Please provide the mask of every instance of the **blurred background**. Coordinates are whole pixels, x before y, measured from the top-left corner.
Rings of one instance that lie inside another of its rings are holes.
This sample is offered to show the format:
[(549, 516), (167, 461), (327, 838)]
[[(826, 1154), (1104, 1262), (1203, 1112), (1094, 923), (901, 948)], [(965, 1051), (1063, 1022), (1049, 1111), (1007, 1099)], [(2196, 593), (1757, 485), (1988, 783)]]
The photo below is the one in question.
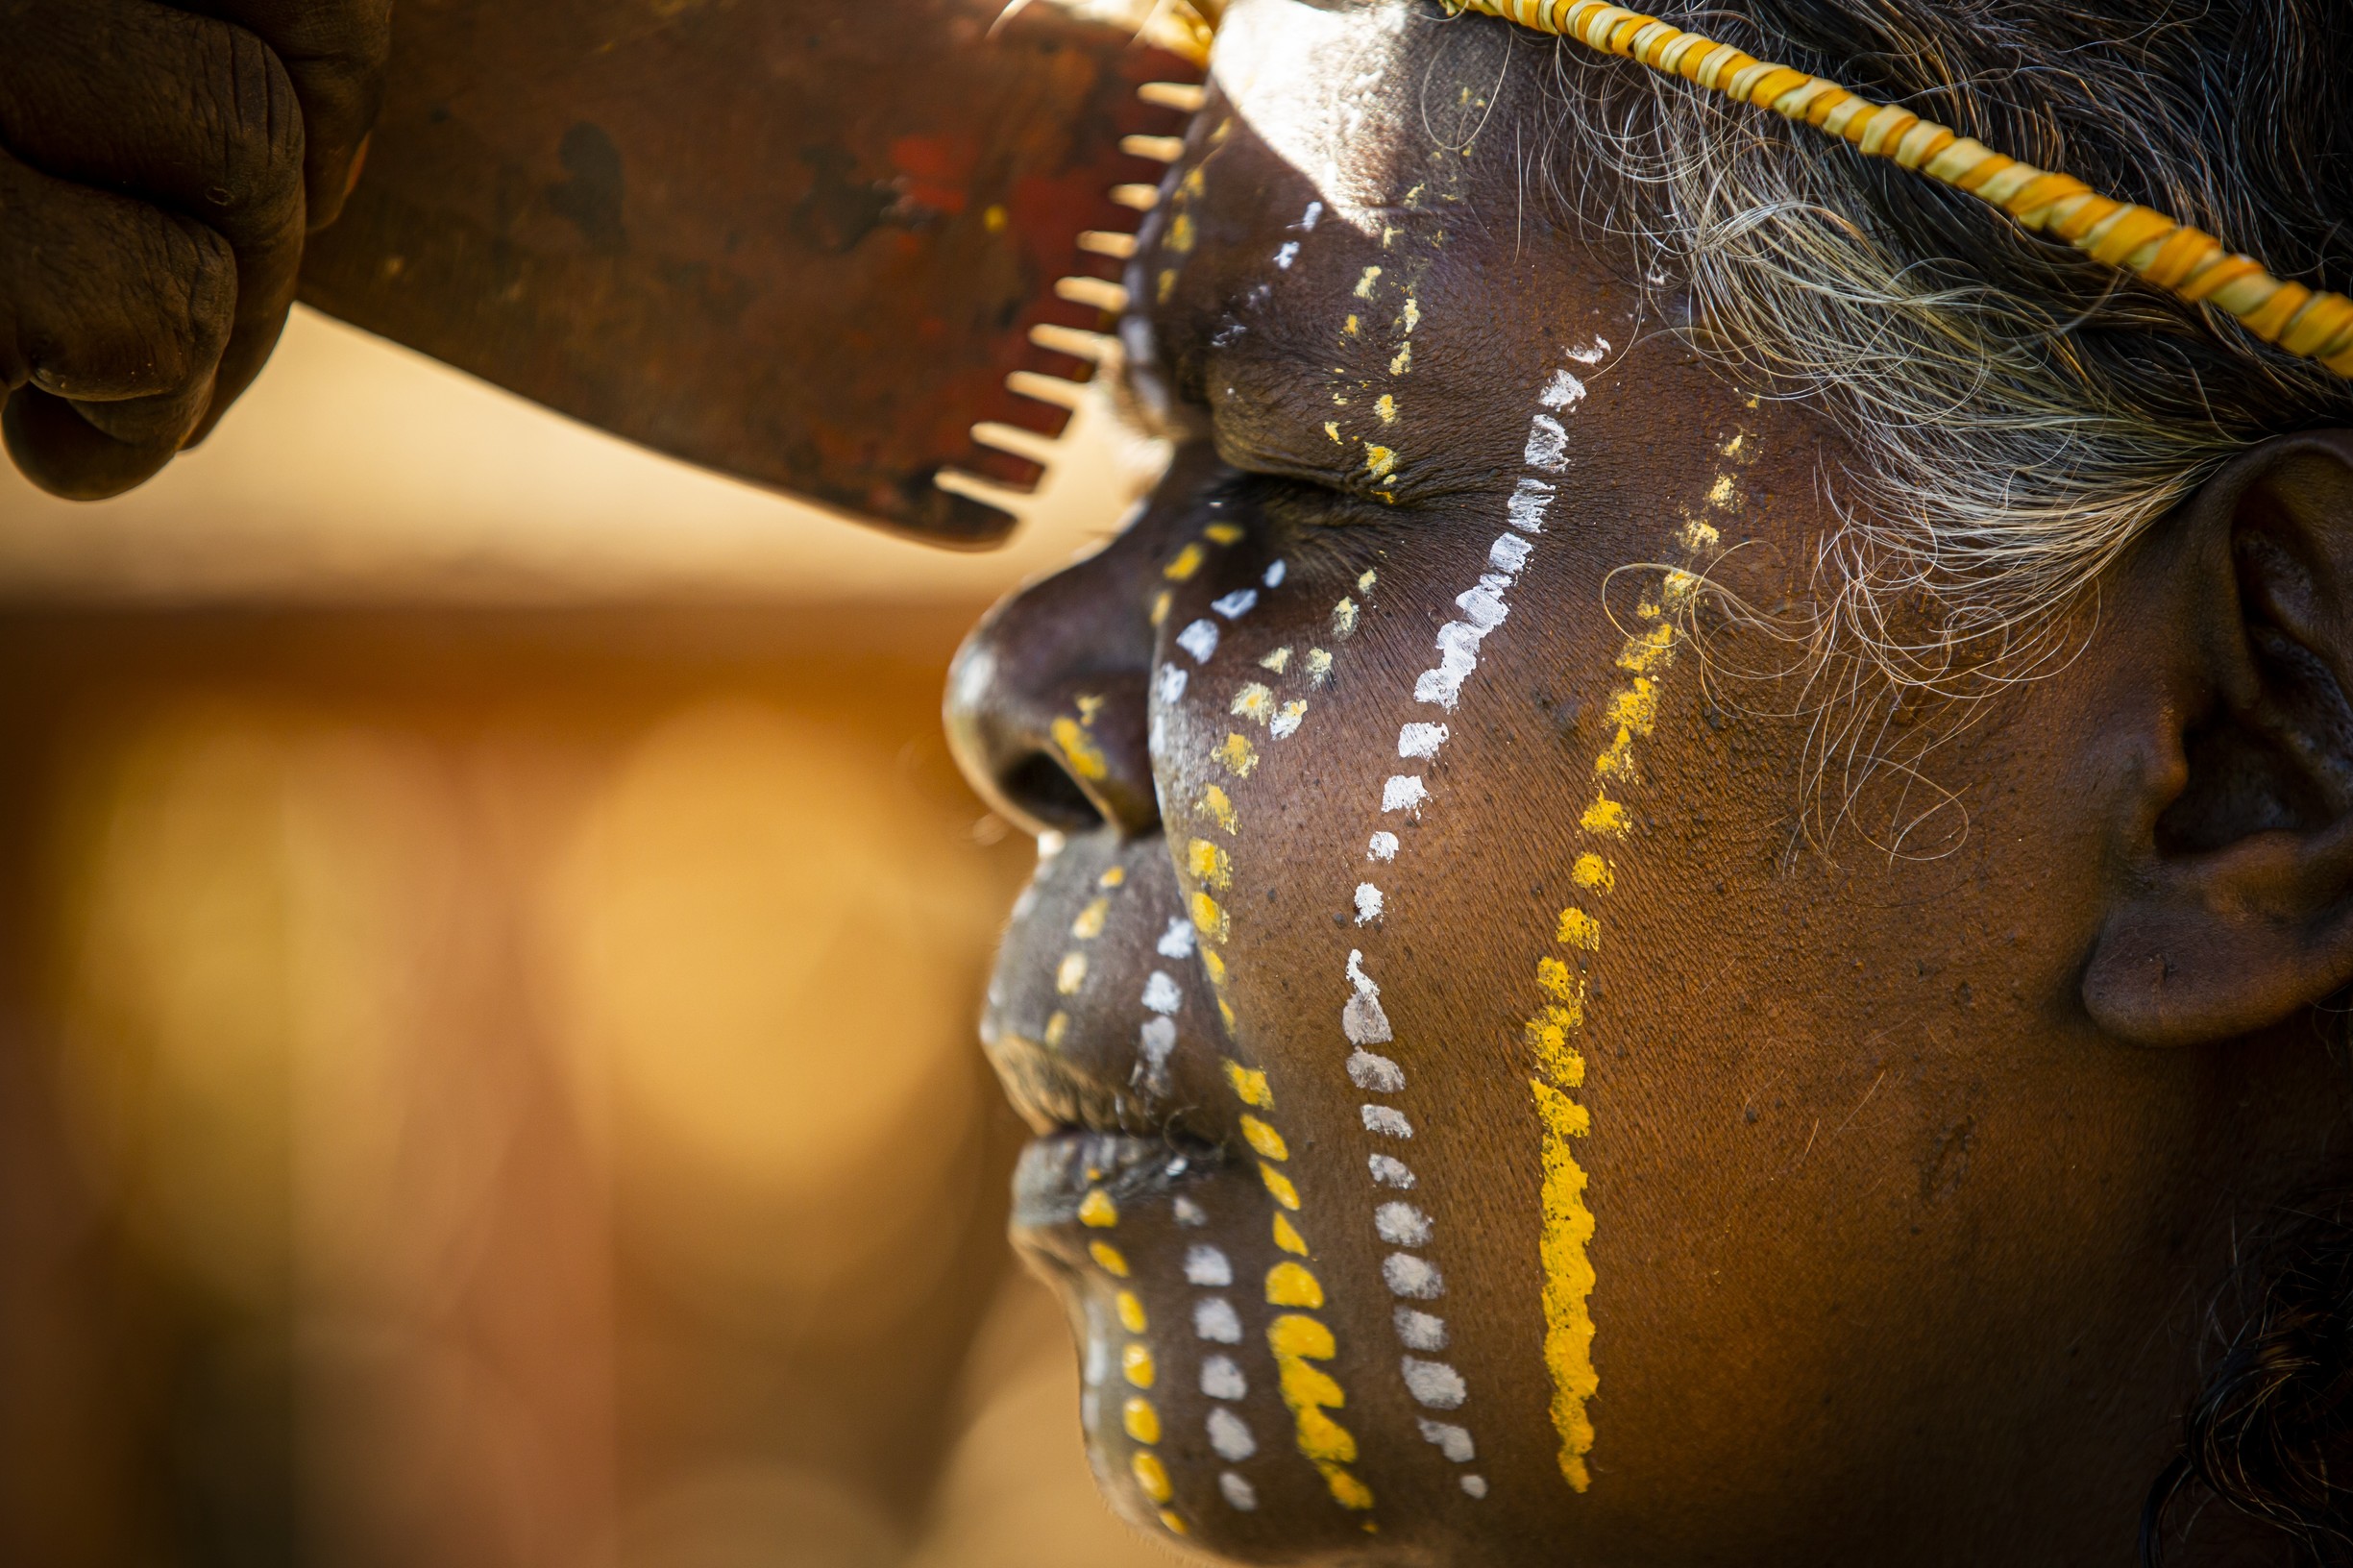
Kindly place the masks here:
[(1004, 1246), (1005, 1178), (1020, 1135), (981, 1064), (972, 1030), (992, 942), (1033, 851), (963, 787), (937, 733), (944, 667), (965, 626), (1004, 589), (1097, 543), (1152, 465), (1085, 408), (1011, 551), (961, 557), (896, 541), (618, 443), (327, 319), (299, 311), (271, 368), (206, 447), (121, 501), (72, 506), (0, 478), (0, 1562), (49, 1567), (1122, 1568), (1175, 1560), (1119, 1527), (1095, 1499), (1076, 1435), (1076, 1370), (1057, 1311)]

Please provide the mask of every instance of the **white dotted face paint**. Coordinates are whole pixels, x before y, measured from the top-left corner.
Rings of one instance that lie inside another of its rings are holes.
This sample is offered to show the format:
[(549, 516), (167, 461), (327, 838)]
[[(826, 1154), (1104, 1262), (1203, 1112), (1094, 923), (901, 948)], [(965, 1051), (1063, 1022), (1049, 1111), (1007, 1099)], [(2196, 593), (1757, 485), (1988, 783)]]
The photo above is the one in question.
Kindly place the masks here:
[(1161, 667), (1157, 681), (1157, 698), (1164, 706), (1172, 706), (1183, 698), (1189, 680), (1189, 672), (1173, 663)]
[(1208, 1245), (1196, 1245), (1188, 1249), (1183, 1265), (1185, 1278), (1189, 1285), (1213, 1288), (1231, 1286), (1233, 1277), (1229, 1260), (1219, 1248)]
[(1209, 1410), (1205, 1423), (1208, 1438), (1213, 1449), (1222, 1459), (1237, 1463), (1249, 1459), (1257, 1451), (1257, 1443), (1246, 1423), (1232, 1411), (1221, 1407)]
[(1287, 575), (1286, 562), (1278, 557), (1265, 570), (1262, 578), (1262, 585), (1270, 589), (1280, 586)]
[(1567, 437), (1565, 429), (1558, 420), (1542, 414), (1534, 416), (1524, 451), (1524, 458), (1528, 465), (1555, 473), (1560, 473), (1566, 466)]
[(1383, 1136), (1406, 1139), (1412, 1138), (1412, 1129), (1409, 1120), (1399, 1112), (1389, 1107), (1368, 1104), (1360, 1107), (1362, 1122), (1366, 1130)]
[(1364, 925), (1380, 919), (1384, 908), (1384, 896), (1380, 889), (1369, 882), (1358, 884), (1354, 896), (1355, 923)]
[(1405, 1076), (1399, 1065), (1387, 1057), (1360, 1048), (1352, 1053), (1346, 1062), (1346, 1069), (1352, 1082), (1360, 1089), (1373, 1092), (1393, 1093), (1402, 1091), (1406, 1086)]
[(1487, 1494), (1487, 1483), (1483, 1477), (1472, 1473), (1460, 1477), (1460, 1485), (1463, 1492), (1470, 1497), (1476, 1499), (1483, 1499)]
[(1400, 731), (1397, 753), (1402, 758), (1434, 758), (1450, 734), (1444, 724), (1425, 723), (1409, 723)]
[(1248, 1389), (1247, 1380), (1238, 1365), (1231, 1358), (1221, 1355), (1213, 1355), (1204, 1359), (1200, 1373), (1200, 1389), (1208, 1397), (1223, 1401), (1238, 1401), (1246, 1397)]
[(1191, 956), (1194, 949), (1194, 929), (1188, 917), (1178, 916), (1170, 918), (1167, 927), (1158, 942), (1156, 949), (1162, 956), (1176, 960), (1183, 960)]
[(1180, 1225), (1189, 1228), (1198, 1228), (1207, 1225), (1208, 1216), (1198, 1204), (1189, 1197), (1179, 1196), (1174, 1200), (1173, 1210), (1175, 1218)]
[(1298, 242), (1285, 242), (1273, 257), (1274, 263), (1279, 269), (1287, 271), (1297, 257), (1300, 248)]
[(1373, 834), (1368, 842), (1367, 859), (1378, 862), (1393, 861), (1399, 848), (1399, 839), (1393, 832), (1381, 831)]
[(1418, 1424), (1425, 1440), (1438, 1447), (1445, 1458), (1454, 1463), (1466, 1463), (1476, 1458), (1476, 1448), (1470, 1433), (1460, 1426), (1421, 1418)]
[(1213, 601), (1212, 608), (1219, 615), (1230, 621), (1238, 619), (1251, 610), (1258, 601), (1257, 590), (1245, 588), (1228, 594)]
[(1179, 632), (1176, 639), (1180, 647), (1199, 663), (1205, 663), (1214, 654), (1219, 639), (1218, 629), (1214, 623), (1202, 618), (1191, 623)]
[(1532, 548), (1530, 540), (1516, 534), (1507, 533), (1498, 537), (1490, 547), (1489, 563), (1492, 569), (1499, 573), (1516, 576), (1525, 566)]
[(1448, 1364), (1410, 1357), (1401, 1358), (1401, 1372), (1412, 1397), (1426, 1408), (1440, 1409), (1458, 1409), (1467, 1398), (1466, 1384), (1458, 1373)]
[(1375, 1230), (1383, 1240), (1398, 1246), (1426, 1247), (1433, 1233), (1433, 1223), (1422, 1211), (1408, 1203), (1392, 1201), (1380, 1205), (1375, 1212)]
[(1391, 1026), (1379, 1001), (1379, 988), (1362, 970), (1360, 950), (1351, 950), (1345, 971), (1355, 992), (1343, 1008), (1342, 1032), (1352, 1044), (1360, 1046), (1385, 1042), (1393, 1038)]
[(1429, 797), (1422, 779), (1414, 775), (1392, 775), (1385, 783), (1382, 806), (1383, 812), (1416, 811)]
[(1255, 1489), (1246, 1479), (1231, 1471), (1219, 1474), (1218, 1482), (1221, 1495), (1227, 1504), (1238, 1511), (1254, 1511), (1258, 1505)]
[(1195, 1334), (1200, 1339), (1213, 1343), (1238, 1344), (1241, 1342), (1242, 1331), (1238, 1316), (1231, 1303), (1223, 1298), (1208, 1298), (1194, 1303), (1192, 1315)]
[(1404, 1253), (1393, 1253), (1385, 1259), (1382, 1269), (1385, 1282), (1393, 1294), (1403, 1298), (1418, 1300), (1436, 1299), (1444, 1294), (1443, 1279), (1438, 1270), (1424, 1259)]
[(1546, 481), (1524, 477), (1518, 481), (1513, 495), (1507, 503), (1507, 521), (1512, 527), (1531, 534), (1541, 532), (1547, 509), (1556, 488)]
[(1174, 1022), (1166, 1017), (1152, 1017), (1140, 1027), (1138, 1046), (1140, 1058), (1139, 1075), (1149, 1092), (1156, 1094), (1164, 1093), (1167, 1088), (1166, 1063), (1177, 1041)]
[(1367, 1158), (1371, 1177), (1378, 1184), (1399, 1189), (1409, 1189), (1414, 1187), (1416, 1180), (1411, 1170), (1401, 1161), (1387, 1154), (1374, 1153)]
[(1393, 1324), (1400, 1341), (1407, 1349), (1430, 1352), (1447, 1349), (1449, 1338), (1444, 1319), (1412, 1308), (1401, 1306), (1394, 1311)]
[(1164, 971), (1154, 970), (1147, 977), (1140, 1000), (1145, 1008), (1162, 1015), (1174, 1015), (1182, 1005), (1182, 992), (1174, 980)]
[(1564, 369), (1556, 371), (1553, 379), (1540, 395), (1539, 401), (1544, 406), (1559, 410), (1571, 408), (1586, 396), (1586, 387), (1579, 379)]

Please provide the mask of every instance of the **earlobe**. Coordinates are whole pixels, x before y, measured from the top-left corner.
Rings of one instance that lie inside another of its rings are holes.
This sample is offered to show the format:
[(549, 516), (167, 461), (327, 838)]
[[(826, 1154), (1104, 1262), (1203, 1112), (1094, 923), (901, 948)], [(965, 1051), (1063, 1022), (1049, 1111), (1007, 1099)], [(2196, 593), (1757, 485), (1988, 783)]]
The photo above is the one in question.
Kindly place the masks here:
[(2203, 485), (2120, 573), (2136, 666), (2166, 690), (2139, 693), (2144, 753), (2156, 759), (2116, 827), (2111, 906), (2084, 970), (2081, 997), (2096, 1022), (2119, 1039), (2152, 1046), (2206, 1043), (2243, 1036), (2278, 1023), (2353, 983), (2353, 430), (2283, 436), (2244, 454)]

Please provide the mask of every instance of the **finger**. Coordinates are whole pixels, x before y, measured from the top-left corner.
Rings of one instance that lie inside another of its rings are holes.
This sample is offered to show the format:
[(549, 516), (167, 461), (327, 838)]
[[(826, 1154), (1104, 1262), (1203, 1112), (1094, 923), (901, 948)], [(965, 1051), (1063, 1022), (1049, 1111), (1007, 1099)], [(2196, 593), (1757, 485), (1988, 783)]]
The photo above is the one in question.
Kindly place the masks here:
[(119, 441), (89, 425), (76, 405), (29, 385), (16, 389), (0, 411), (0, 440), (28, 480), (42, 489), (70, 501), (105, 500), (139, 486), (168, 465), (181, 449), (177, 440), (137, 444)]
[[(209, 404), (216, 365), (231, 334), (237, 295), (234, 257), (222, 237), (206, 226), (128, 197), (50, 178), (0, 151), (0, 384), (11, 390), (6, 443), (21, 468), (45, 486), (70, 496), (108, 493), (159, 469), (179, 447)], [(44, 395), (76, 420), (62, 426), (30, 390)]]
[(237, 24), (262, 38), (283, 62), (301, 106), (306, 132), (304, 173), (309, 227), (314, 231), (333, 221), (356, 179), (368, 137), (380, 107), (383, 79), (391, 45), (391, 0), (187, 0), (187, 8)]
[(303, 133), (299, 105), (288, 75), (265, 42), (241, 27), (138, 0), (0, 0), (0, 31), (11, 37), (12, 63), (0, 72), (0, 141), (24, 161), (56, 178), (143, 195), (208, 225), (228, 240), (236, 259), (236, 314), (215, 373), (211, 414), (196, 430), (200, 435), (257, 374), (277, 340), (296, 287), (304, 235)]

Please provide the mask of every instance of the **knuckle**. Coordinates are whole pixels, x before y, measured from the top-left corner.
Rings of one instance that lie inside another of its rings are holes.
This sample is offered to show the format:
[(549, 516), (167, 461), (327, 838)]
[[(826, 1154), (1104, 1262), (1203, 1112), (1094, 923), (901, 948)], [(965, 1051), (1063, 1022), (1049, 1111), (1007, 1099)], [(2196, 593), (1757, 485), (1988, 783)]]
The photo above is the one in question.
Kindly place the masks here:
[(280, 59), (257, 37), (238, 28), (218, 29), (216, 61), (208, 77), (212, 86), (207, 115), (212, 122), (211, 185), (204, 192), (208, 204), (224, 212), (267, 213), (290, 203), (299, 188), (304, 150), (303, 118), (291, 81)]

